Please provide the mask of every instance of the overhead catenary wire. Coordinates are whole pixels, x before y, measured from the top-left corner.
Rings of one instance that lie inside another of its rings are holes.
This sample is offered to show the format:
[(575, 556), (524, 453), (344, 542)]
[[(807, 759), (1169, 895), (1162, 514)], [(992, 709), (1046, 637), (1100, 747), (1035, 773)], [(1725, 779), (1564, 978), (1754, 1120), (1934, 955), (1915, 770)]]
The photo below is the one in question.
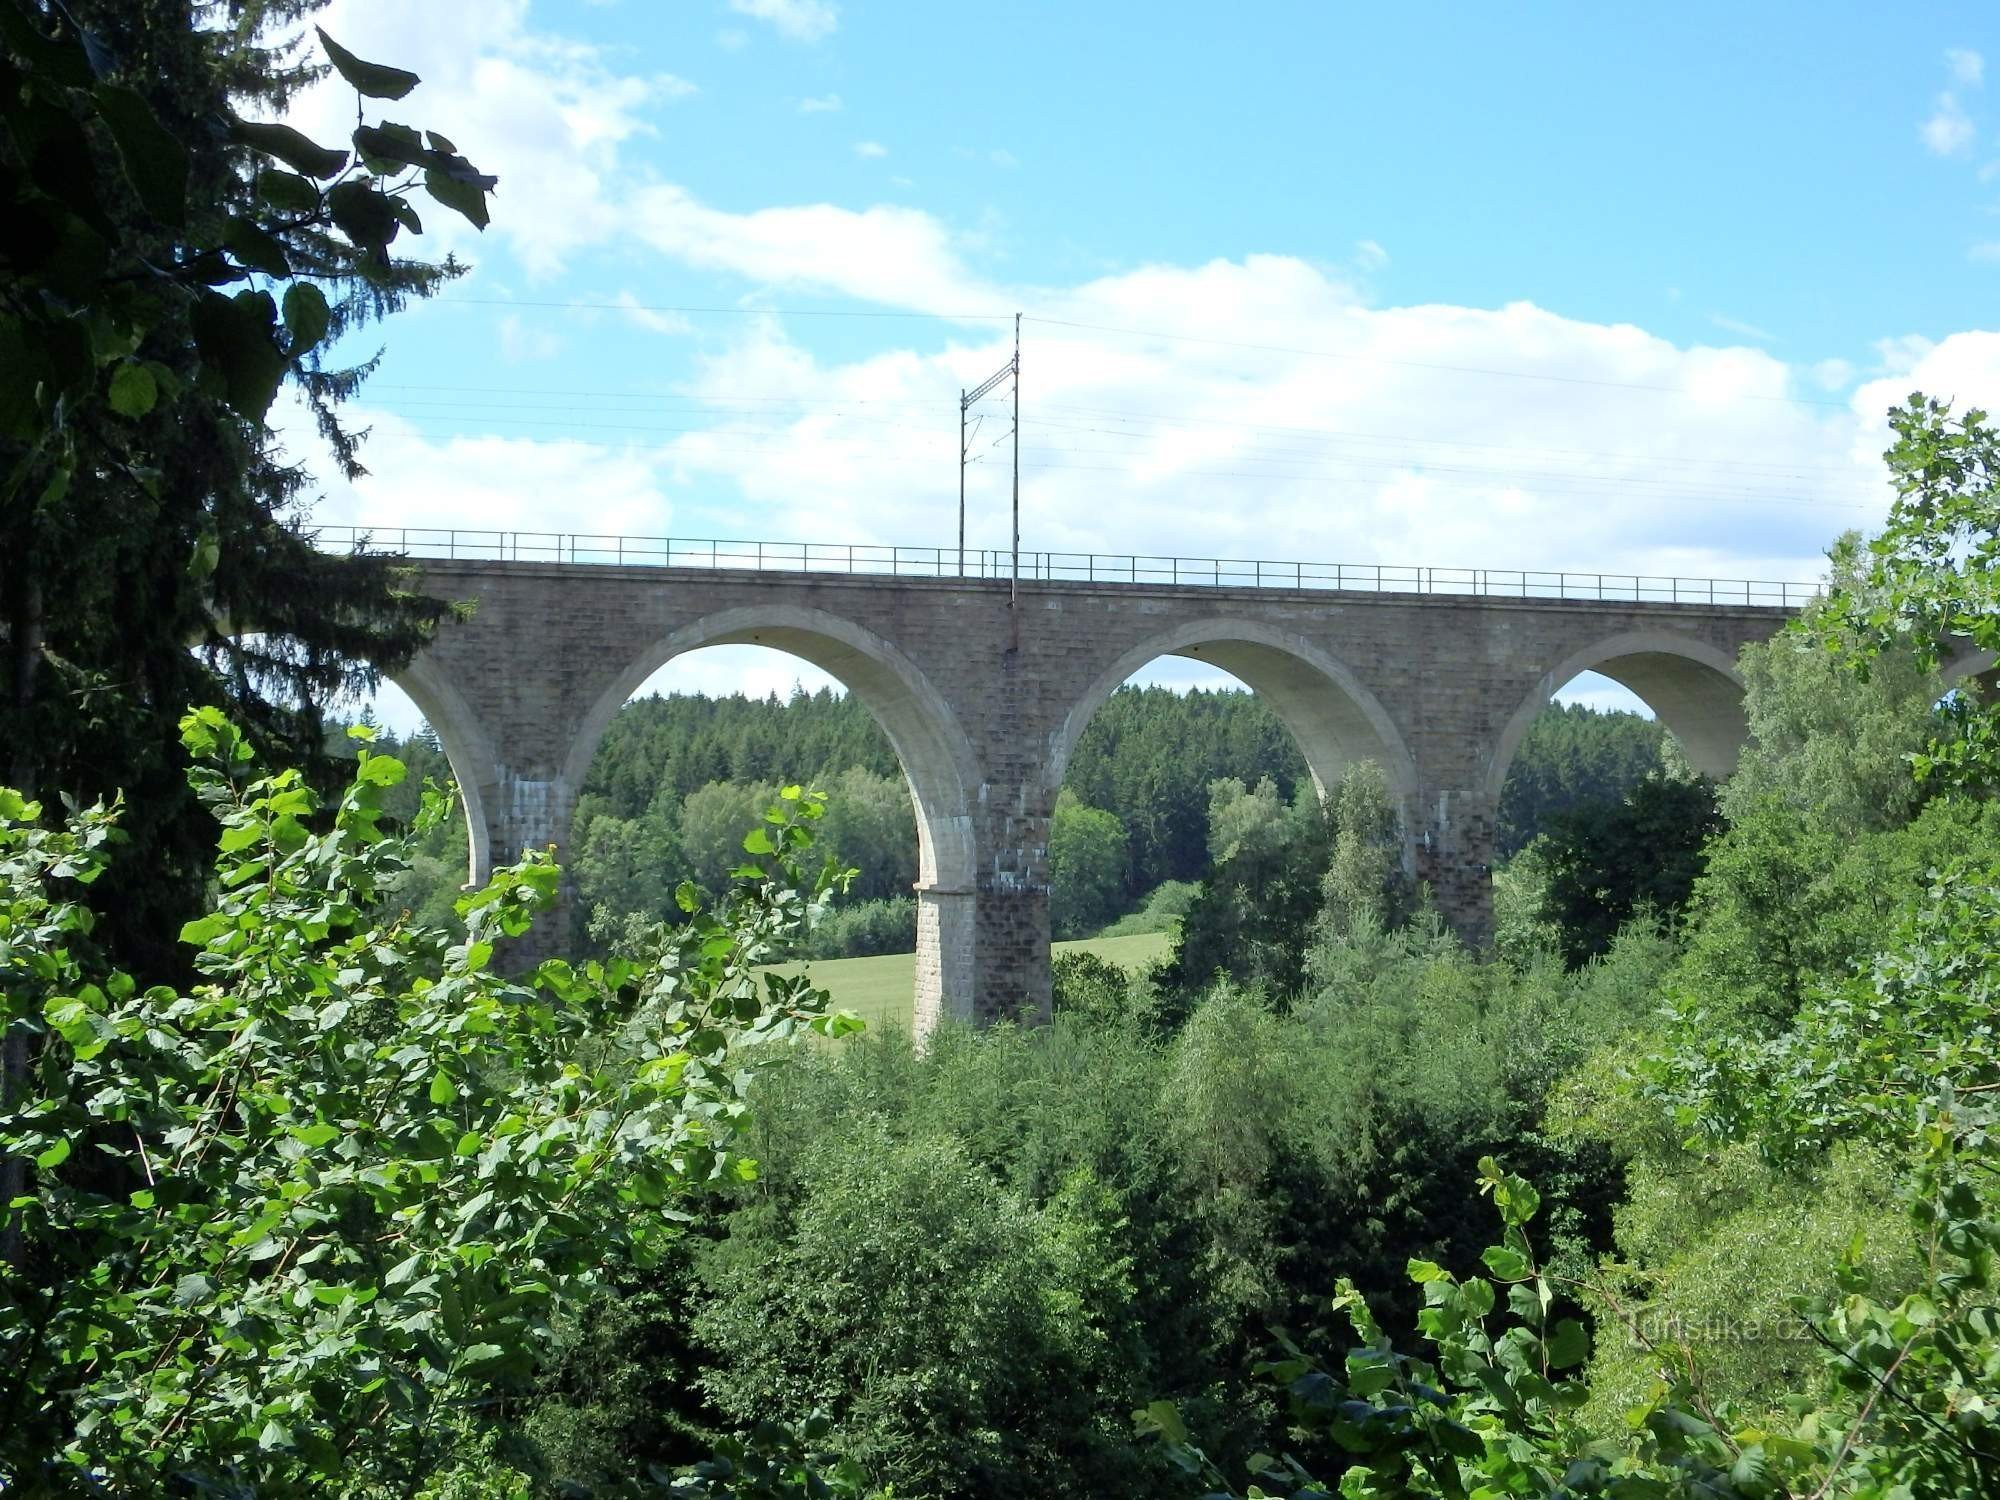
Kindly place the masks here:
[[(1532, 479), (1534, 489), (1565, 495), (1602, 496), (1628, 484), (1645, 483), (1653, 488), (1647, 498), (1672, 499), (1745, 508), (1772, 506), (1873, 513), (1882, 507), (1799, 495), (1727, 489), (1693, 482), (1574, 474), (1534, 478), (1512, 470), (1415, 463), (1377, 458), (1332, 458), (1327, 463), (1399, 471), (1439, 487), (1490, 491), (1498, 483), (1517, 483)], [(792, 436), (790, 428), (661, 427), (656, 425), (590, 423), (520, 419), (516, 425), (548, 427), (583, 433), (679, 434), (682, 442), (623, 442), (620, 449), (671, 453), (692, 461), (724, 456), (761, 456), (771, 448), (703, 444), (699, 451), (691, 451), (684, 440), (689, 437)], [(1301, 473), (1295, 467), (1276, 470), (1174, 466), (1171, 477), (1256, 480), (1268, 483), (1354, 486), (1362, 481), (1351, 475)], [(1131, 466), (1061, 462), (1035, 455), (1060, 456), (1073, 451), (1057, 448), (1023, 449), (1024, 469), (1131, 475)], [(441, 423), (456, 429), (448, 436), (505, 436), (483, 430), (466, 431), (463, 419), (411, 417), (417, 425)], [(1284, 464), (1288, 460), (1252, 457), (1237, 462)]]
[[(1430, 435), (1384, 433), (1301, 424), (1264, 423), (1181, 412), (1150, 412), (1053, 402), (1041, 405), (1043, 411), (1103, 418), (1114, 424), (1064, 422), (1046, 417), (1023, 417), (1023, 426), (1145, 440), (1154, 434), (1122, 430), (1135, 426), (1181, 430), (1211, 428), (1330, 438), (1363, 444), (1486, 450), (1527, 457), (1564, 456), (1603, 461), (1770, 474), (1774, 477), (1804, 479), (1813, 474), (1852, 476), (1848, 467), (1647, 452), (1490, 442)], [(470, 410), (482, 413), (538, 409), (626, 414), (630, 411), (732, 417), (719, 403), (742, 403), (764, 408), (791, 407), (809, 415), (822, 414), (898, 426), (929, 426), (891, 422), (879, 415), (851, 413), (853, 407), (920, 411), (935, 407), (932, 401), (877, 397), (819, 397), (721, 392), (680, 393), (372, 382), (367, 390), (426, 393), (453, 392), (500, 396), (561, 396), (644, 404), (613, 407), (554, 405), (539, 400), (522, 402), (427, 401), (420, 397), (396, 396), (392, 406), (436, 406)]]
[[(712, 305), (645, 304), (637, 302), (494, 298), (448, 296), (435, 299), (444, 304), (577, 311), (642, 312), (658, 314), (904, 320), (957, 324), (1005, 322), (1013, 318), (1040, 326), (1253, 352), (1284, 354), (1298, 357), (1343, 360), (1481, 377), (1546, 382), (1694, 398), (1704, 393), (1681, 386), (1436, 361), (1413, 360), (1369, 351), (1329, 349), (1193, 334), (1031, 314), (955, 313), (910, 310), (773, 308)], [(1827, 399), (1759, 393), (1735, 393), (1733, 399), (1847, 410), (1847, 403)]]
[[(1276, 466), (1272, 479), (1298, 467), (1323, 465), (1387, 470), (1421, 476), (1444, 473), (1474, 475), (1498, 482), (1584, 482), (1601, 487), (1633, 486), (1702, 498), (1736, 498), (1748, 501), (1822, 503), (1816, 496), (1792, 496), (1766, 489), (1741, 489), (1682, 474), (1664, 477), (1541, 470), (1362, 454), (1317, 453), (1281, 448), (1253, 447), (1217, 456), (1229, 461)], [(794, 428), (762, 426), (669, 425), (653, 423), (625, 423), (514, 416), (511, 425), (553, 428), (580, 433), (630, 433), (643, 435), (792, 437)], [(469, 417), (432, 416), (389, 406), (382, 409), (420, 424), (441, 422), (461, 430), (482, 421), (480, 414)], [(1034, 449), (1037, 453), (1092, 456), (1120, 456), (1120, 450), (1070, 445), (1051, 445)], [(914, 432), (924, 430), (916, 424), (881, 421), (880, 426)], [(1173, 464), (1176, 473), (1209, 473), (1218, 472)], [(1114, 465), (1092, 466), (1096, 472), (1126, 472)], [(989, 446), (997, 446), (1014, 435), (1010, 430)]]

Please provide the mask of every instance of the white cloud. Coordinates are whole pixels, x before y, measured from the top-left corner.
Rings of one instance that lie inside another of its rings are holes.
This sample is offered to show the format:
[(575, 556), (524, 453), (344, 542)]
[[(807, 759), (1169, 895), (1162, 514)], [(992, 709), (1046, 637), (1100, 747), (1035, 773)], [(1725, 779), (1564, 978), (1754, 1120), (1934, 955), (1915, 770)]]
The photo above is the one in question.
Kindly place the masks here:
[[(348, 49), (418, 72), (424, 84), (392, 115), (446, 133), (477, 166), (500, 175), (489, 233), (509, 243), (532, 276), (552, 276), (575, 251), (618, 232), (619, 216), (613, 198), (621, 145), (652, 130), (645, 116), (652, 106), (686, 97), (694, 87), (669, 73), (643, 77), (618, 73), (596, 47), (532, 29), (527, 0), (426, 0), (423, 26), (410, 25), (408, 7), (397, 0), (335, 0), (313, 18)], [(340, 141), (353, 129), (354, 97), (336, 77), (300, 98), (287, 119), (321, 140)], [(425, 211), (425, 248), (432, 253), (474, 250), (478, 235), (446, 209)]]
[(2000, 264), (2000, 241), (1988, 241), (1975, 244), (1968, 249), (1968, 259), (1976, 263), (1987, 264)]
[(624, 311), (628, 321), (651, 332), (671, 336), (682, 336), (693, 332), (693, 326), (685, 314), (644, 306), (630, 291), (621, 291), (614, 300)]
[[(1880, 519), (1882, 494), (1873, 458), (1855, 456), (1856, 410), (1815, 401), (1828, 368), (1793, 367), (1757, 349), (1681, 348), (1633, 326), (1582, 323), (1521, 302), (1493, 310), (1443, 306), (1372, 308), (1321, 269), (1285, 256), (1191, 267), (1151, 266), (1067, 290), (1024, 294), (1043, 319), (1153, 331), (1141, 336), (1032, 320), (1026, 327), (1022, 500), (1029, 547), (1201, 557), (1256, 557), (1798, 579), (1814, 576), (1819, 550), (1842, 529)], [(789, 340), (776, 320), (706, 361), (691, 393), (715, 397), (716, 426), (672, 442), (673, 471), (698, 490), (719, 486), (769, 534), (930, 544), (955, 528), (956, 434), (927, 413), (949, 414), (952, 394), (1005, 362), (1010, 328), (927, 353), (905, 348), (829, 365)], [(1005, 542), (1006, 445), (973, 468), (970, 490), (974, 548)], [(806, 405), (775, 434), (769, 404), (745, 417), (725, 397), (745, 392)], [(883, 305), (913, 306), (897, 289), (917, 276), (890, 278)], [(933, 283), (963, 273), (947, 258), (931, 265)]]
[(562, 351), (563, 342), (559, 335), (545, 327), (525, 325), (518, 314), (508, 313), (500, 318), (497, 326), (503, 359), (514, 364), (550, 359)]
[(1370, 272), (1382, 269), (1389, 264), (1390, 258), (1386, 249), (1373, 239), (1365, 239), (1357, 242), (1353, 258), (1354, 265), (1363, 272)]
[(821, 96), (802, 98), (797, 105), (798, 112), (805, 114), (840, 112), (844, 107), (840, 94), (831, 93)]
[(727, 28), (717, 32), (715, 39), (716, 45), (725, 52), (734, 52), (742, 50), (751, 41), (748, 33), (739, 28)]
[(1720, 330), (1761, 343), (1773, 343), (1774, 335), (1757, 325), (1719, 313), (1710, 313), (1709, 322)]
[(1983, 82), (1984, 59), (1981, 53), (1970, 49), (1950, 48), (1944, 54), (1949, 71), (1956, 82), (1969, 87), (1979, 87)]
[(838, 7), (829, 0), (729, 0), (729, 10), (766, 23), (788, 40), (808, 43), (817, 42), (833, 32), (838, 24)]
[[(312, 423), (295, 408), (279, 411), (279, 435), (290, 452), (309, 463), (322, 478), (322, 497), (313, 509), (313, 521), (324, 526), (370, 525), (382, 530), (404, 526), (543, 533), (561, 530), (637, 536), (666, 534), (674, 513), (655, 455), (575, 440), (425, 432), (423, 422), (363, 402), (350, 409), (350, 427), (369, 429), (362, 456), (370, 474), (351, 483), (327, 472)], [(550, 495), (588, 494), (588, 513), (568, 513), (550, 507)]]
[(1848, 386), (1853, 380), (1856, 372), (1854, 366), (1847, 360), (1839, 358), (1826, 358), (1812, 365), (1809, 373), (1813, 383), (1823, 390), (1830, 392), (1836, 392)]
[(1891, 432), (1886, 415), (1889, 407), (1905, 403), (1913, 391), (1951, 402), (1960, 413), (1972, 405), (1989, 410), (2000, 408), (2000, 332), (1977, 331), (1954, 334), (1935, 342), (1913, 338), (1902, 342), (1899, 350), (1915, 357), (1856, 389), (1851, 402), (1857, 425), (1850, 452), (1854, 462), (1881, 474), (1880, 454), (1890, 446)]
[(826, 673), (799, 658), (777, 650), (753, 645), (712, 646), (683, 654), (668, 662), (636, 690), (634, 696), (703, 694), (714, 697), (738, 693), (758, 699), (774, 694), (784, 699), (798, 686), (810, 694), (829, 687), (842, 692), (845, 688)]
[(1004, 170), (1012, 170), (1018, 166), (1018, 159), (1009, 151), (1004, 148), (996, 148), (988, 152), (988, 159), (991, 165)]
[(905, 207), (881, 204), (859, 211), (825, 204), (764, 208), (743, 214), (705, 206), (677, 185), (659, 184), (638, 190), (626, 205), (626, 227), (644, 246), (698, 269), (730, 272), (762, 286), (830, 292), (919, 311), (953, 313), (996, 311), (1011, 304), (967, 268), (959, 256), (955, 235), (930, 215)]
[(1969, 148), (1975, 136), (1975, 127), (1952, 92), (1940, 93), (1934, 113), (1921, 127), (1920, 134), (1926, 146), (1935, 154), (1943, 156), (1957, 155)]
[(1900, 378), (1917, 369), (1936, 347), (1934, 341), (1922, 335), (1910, 334), (1876, 341), (1874, 346), (1880, 373)]
[(865, 140), (854, 143), (853, 150), (855, 155), (864, 159), (881, 159), (888, 155), (888, 149), (880, 143), (872, 140)]

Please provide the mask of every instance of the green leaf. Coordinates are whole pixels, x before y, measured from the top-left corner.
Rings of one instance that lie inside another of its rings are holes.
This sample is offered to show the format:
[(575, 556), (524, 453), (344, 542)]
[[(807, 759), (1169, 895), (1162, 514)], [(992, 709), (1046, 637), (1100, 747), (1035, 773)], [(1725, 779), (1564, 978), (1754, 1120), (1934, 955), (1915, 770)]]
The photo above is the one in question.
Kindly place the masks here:
[(1157, 1434), (1170, 1444), (1186, 1444), (1189, 1434), (1174, 1404), (1166, 1400), (1155, 1400), (1135, 1414), (1135, 1422), (1141, 1430)]
[(437, 154), (425, 147), (417, 130), (390, 121), (378, 126), (359, 126), (353, 133), (353, 142), (371, 170), (384, 175), (406, 167), (437, 162)]
[(151, 372), (142, 363), (126, 361), (120, 363), (113, 374), (109, 391), (109, 402), (113, 411), (123, 417), (135, 419), (149, 413), (157, 402), (158, 386)]
[(1485, 1317), (1495, 1306), (1495, 1291), (1492, 1284), (1483, 1278), (1473, 1277), (1462, 1283), (1459, 1296), (1460, 1305), (1466, 1316), (1476, 1319)]
[(295, 282), (286, 289), (283, 305), (283, 319), (289, 338), (289, 354), (295, 359), (318, 346), (326, 335), (332, 316), (324, 295), (317, 286), (306, 282)]
[(391, 755), (370, 755), (358, 768), (356, 778), (360, 782), (374, 786), (387, 787), (398, 785), (407, 778), (407, 768), (402, 761)]
[(282, 278), (291, 275), (291, 266), (285, 248), (277, 238), (251, 219), (233, 215), (228, 221), (222, 237), (222, 243), (241, 265), (275, 278)]
[(745, 851), (752, 854), (769, 855), (776, 852), (776, 847), (765, 830), (760, 827), (751, 829), (742, 840), (742, 846)]
[(226, 402), (244, 417), (262, 424), (288, 367), (288, 359), (276, 341), (277, 307), (269, 292), (248, 289), (231, 298), (211, 292), (201, 293), (192, 311), (191, 324), (204, 365), (218, 377)]
[(345, 179), (327, 193), (327, 205), (336, 225), (356, 246), (378, 253), (384, 252), (397, 235), (400, 226), (389, 197), (377, 189), (373, 178)]
[(53, 1169), (67, 1160), (71, 1153), (71, 1146), (68, 1138), (60, 1138), (50, 1147), (38, 1154), (35, 1159), (37, 1167), (45, 1170)]
[(265, 169), (257, 175), (256, 184), (258, 195), (267, 204), (283, 213), (310, 215), (320, 207), (321, 191), (310, 178), (296, 173)]
[(426, 168), (424, 180), (425, 187), (433, 199), (456, 212), (483, 232), (490, 221), (485, 198), (497, 183), (497, 178), (480, 174), (468, 165)]
[(419, 75), (403, 69), (363, 61), (337, 43), (321, 28), (315, 27), (316, 32), (332, 63), (341, 75), (357, 92), (366, 97), (396, 100), (404, 97), (421, 81)]
[(1589, 1338), (1581, 1323), (1572, 1317), (1558, 1320), (1547, 1341), (1548, 1363), (1555, 1368), (1565, 1368), (1579, 1363), (1587, 1357), (1589, 1352)]
[(185, 225), (189, 157), (185, 147), (163, 126), (150, 106), (134, 90), (113, 84), (98, 84), (93, 92), (98, 111), (117, 147), (133, 189), (148, 213), (167, 228), (177, 229)]
[(338, 1139), (342, 1133), (338, 1126), (327, 1122), (320, 1122), (291, 1131), (293, 1137), (309, 1148), (318, 1148)]
[(337, 176), (347, 165), (348, 153), (320, 146), (294, 128), (279, 123), (247, 121), (232, 117), (229, 127), (232, 135), (239, 142), (283, 162), (308, 177), (323, 180)]
[(213, 914), (184, 924), (179, 934), (181, 942), (197, 946), (205, 946), (218, 937), (234, 930), (234, 924), (229, 918), (220, 914)]
[(457, 1098), (458, 1091), (450, 1076), (440, 1067), (434, 1074), (429, 1086), (428, 1096), (432, 1104), (441, 1107), (449, 1104)]
[(411, 1255), (393, 1267), (384, 1275), (383, 1284), (389, 1287), (399, 1286), (411, 1279), (419, 1268), (424, 1258), (422, 1251)]
[(1517, 1250), (1501, 1246), (1490, 1246), (1482, 1253), (1482, 1260), (1494, 1277), (1501, 1281), (1518, 1281), (1529, 1275), (1530, 1265), (1527, 1257)]

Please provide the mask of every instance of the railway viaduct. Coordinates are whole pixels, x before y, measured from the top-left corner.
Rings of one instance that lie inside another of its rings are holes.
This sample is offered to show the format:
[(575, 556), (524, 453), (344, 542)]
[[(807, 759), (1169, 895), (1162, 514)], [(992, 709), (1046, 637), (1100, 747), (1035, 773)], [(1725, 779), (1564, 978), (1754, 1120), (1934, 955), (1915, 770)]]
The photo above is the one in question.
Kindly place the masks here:
[(1741, 646), (1770, 637), (1808, 596), (1799, 585), (1718, 584), (1706, 581), (1209, 563), (1032, 555), (1014, 580), (1005, 555), (980, 554), (967, 577), (951, 551), (849, 558), (738, 552), (638, 554), (566, 538), (448, 544), (389, 533), (388, 548), (410, 552), (421, 592), (475, 606), (395, 677), (436, 729), (465, 797), (472, 881), (533, 847), (567, 848), (577, 795), (603, 732), (633, 691), (669, 659), (707, 645), (753, 643), (793, 653), (842, 681), (880, 721), (907, 775), (920, 838), (916, 1026), (1045, 1012), (1049, 1001), (1048, 823), (1070, 755), (1093, 713), (1128, 676), (1162, 655), (1189, 657), (1229, 671), (1265, 698), (1289, 728), (1322, 790), (1362, 757), (1379, 763), (1401, 808), (1407, 866), (1467, 941), (1489, 937), (1495, 806), (1514, 751), (1535, 714), (1577, 673), (1591, 669), (1626, 685), (1655, 711), (1703, 771), (1727, 775), (1747, 734), (1735, 662)]

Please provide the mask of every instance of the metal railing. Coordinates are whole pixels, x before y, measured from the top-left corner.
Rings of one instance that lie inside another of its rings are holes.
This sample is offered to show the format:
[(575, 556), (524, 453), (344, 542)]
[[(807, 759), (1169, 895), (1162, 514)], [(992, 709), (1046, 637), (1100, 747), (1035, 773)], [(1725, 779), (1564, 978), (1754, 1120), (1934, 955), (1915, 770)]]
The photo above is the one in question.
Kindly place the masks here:
[[(1021, 581), (1280, 589), (1802, 608), (1819, 586), (1800, 582), (1716, 579), (1600, 572), (1520, 570), (1355, 563), (1316, 563), (1024, 550), (1020, 555)], [(318, 546), (332, 550), (399, 554), (421, 559), (534, 562), (923, 578), (1008, 579), (1013, 556), (1006, 550), (864, 544), (807, 543), (436, 528), (323, 526), (314, 530)]]

